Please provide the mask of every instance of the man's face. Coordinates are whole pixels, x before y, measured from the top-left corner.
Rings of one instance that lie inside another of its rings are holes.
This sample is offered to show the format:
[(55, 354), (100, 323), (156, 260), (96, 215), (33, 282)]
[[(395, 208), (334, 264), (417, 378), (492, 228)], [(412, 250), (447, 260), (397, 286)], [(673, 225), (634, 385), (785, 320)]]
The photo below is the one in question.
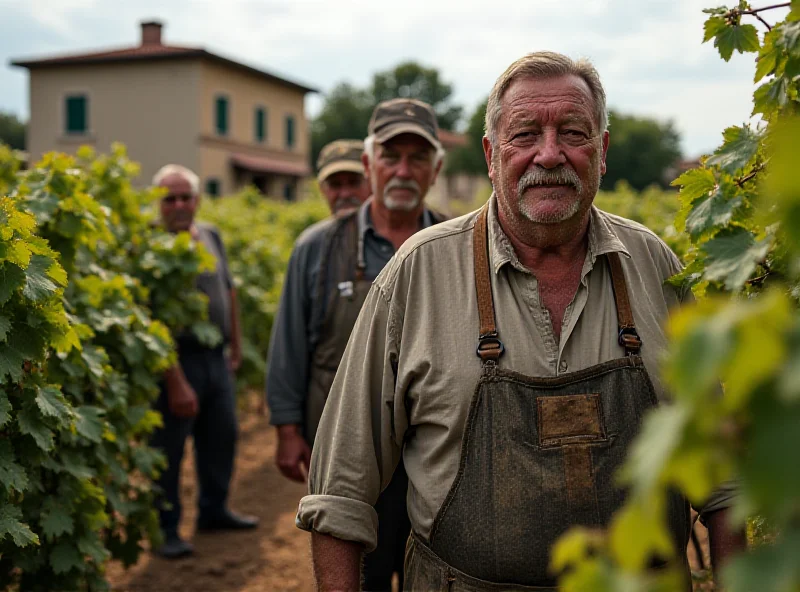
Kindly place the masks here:
[(369, 183), (363, 174), (353, 172), (341, 171), (330, 175), (319, 185), (328, 202), (331, 210), (334, 214), (357, 208), (369, 197), (370, 191)]
[(608, 132), (599, 132), (593, 113), (594, 102), (587, 84), (577, 75), (546, 79), (523, 78), (514, 81), (503, 96), (501, 117), (497, 127), (497, 142), (494, 146), (484, 137), (484, 144), (490, 176), (498, 198), (499, 206), (509, 218), (515, 219), (517, 223), (534, 223), (538, 225), (556, 225), (582, 219), (588, 210), (599, 188), (601, 177), (605, 170), (605, 159), (608, 142)]
[(161, 199), (160, 206), (161, 219), (168, 230), (172, 232), (188, 231), (191, 227), (199, 201), (199, 197), (193, 193), (190, 183), (180, 175), (174, 174), (163, 179), (159, 186), (168, 189), (167, 195)]
[(442, 163), (434, 164), (435, 150), (427, 140), (415, 134), (408, 133), (398, 135), (381, 144), (375, 144), (372, 159), (365, 159), (365, 168), (371, 187), (373, 197), (388, 209), (395, 211), (412, 211), (420, 207), (425, 196), (434, 182)]

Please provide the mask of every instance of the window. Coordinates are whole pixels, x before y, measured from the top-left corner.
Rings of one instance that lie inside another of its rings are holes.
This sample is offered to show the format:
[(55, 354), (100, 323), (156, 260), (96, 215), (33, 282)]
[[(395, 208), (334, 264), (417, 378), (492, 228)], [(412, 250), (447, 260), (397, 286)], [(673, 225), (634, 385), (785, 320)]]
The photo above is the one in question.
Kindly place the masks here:
[(218, 197), (220, 193), (220, 185), (219, 180), (213, 178), (209, 178), (206, 182), (206, 194), (212, 197)]
[(287, 114), (286, 119), (286, 147), (291, 149), (294, 145), (295, 139), (295, 120), (293, 116)]
[(262, 107), (256, 107), (255, 112), (255, 141), (261, 143), (265, 141), (267, 134), (267, 129), (266, 110)]
[(293, 183), (286, 183), (284, 186), (284, 199), (287, 201), (294, 201), (295, 197), (295, 188)]
[(88, 131), (88, 99), (86, 95), (72, 95), (65, 98), (65, 130), (66, 134), (86, 134)]
[(228, 108), (229, 107), (227, 98), (222, 96), (216, 97), (215, 107), (216, 134), (223, 136), (228, 134)]

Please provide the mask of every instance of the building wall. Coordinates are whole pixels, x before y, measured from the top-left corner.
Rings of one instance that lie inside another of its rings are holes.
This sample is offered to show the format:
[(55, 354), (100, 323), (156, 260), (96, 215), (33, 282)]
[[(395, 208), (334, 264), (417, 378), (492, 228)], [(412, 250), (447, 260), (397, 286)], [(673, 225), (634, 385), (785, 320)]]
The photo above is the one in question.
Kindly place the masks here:
[[(28, 144), (32, 162), (36, 162), (43, 153), (54, 150), (72, 153), (81, 145), (90, 145), (100, 152), (108, 152), (113, 142), (122, 142), (127, 146), (130, 157), (141, 164), (141, 173), (134, 183), (140, 186), (147, 185), (156, 171), (166, 163), (178, 163), (197, 171), (200, 164), (197, 144), (199, 115), (198, 91), (200, 84), (201, 66), (199, 62), (162, 60), (150, 62), (133, 62), (121, 64), (36, 68), (30, 71), (30, 122), (28, 130)], [(89, 133), (84, 136), (66, 136), (65, 131), (65, 96), (72, 93), (84, 93), (89, 97), (88, 117)]]
[[(212, 62), (204, 62), (201, 67), (202, 74), (198, 99), (200, 142), (200, 173), (204, 185), (209, 178), (218, 178), (222, 195), (238, 190), (243, 186), (242, 177), (235, 174), (230, 164), (230, 154), (237, 153), (275, 158), (298, 163), (308, 163), (310, 151), (310, 135), (304, 109), (304, 93), (264, 79), (256, 75), (220, 65)], [(218, 136), (216, 129), (216, 98), (224, 95), (228, 100), (228, 130), (226, 135)], [(257, 107), (265, 107), (267, 114), (266, 139), (259, 143), (255, 136), (255, 113)], [(294, 146), (288, 150), (285, 144), (285, 119), (286, 115), (292, 115), (295, 121)], [(267, 192), (272, 195), (280, 184), (269, 182)]]

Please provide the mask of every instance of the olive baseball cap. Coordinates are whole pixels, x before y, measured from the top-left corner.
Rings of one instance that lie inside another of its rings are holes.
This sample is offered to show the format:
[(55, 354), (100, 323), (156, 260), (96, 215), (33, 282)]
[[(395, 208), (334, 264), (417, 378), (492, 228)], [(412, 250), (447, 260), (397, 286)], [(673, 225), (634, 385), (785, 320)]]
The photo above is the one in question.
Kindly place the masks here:
[(340, 172), (351, 172), (364, 174), (363, 165), (361, 159), (364, 149), (364, 145), (363, 141), (357, 140), (336, 140), (324, 146), (317, 160), (318, 180), (320, 183), (333, 174)]
[(379, 103), (373, 111), (368, 127), (369, 135), (374, 136), (376, 142), (383, 143), (396, 136), (405, 133), (412, 133), (420, 136), (427, 140), (434, 148), (440, 148), (440, 143), (438, 137), (438, 126), (435, 113), (430, 105), (424, 102), (414, 99), (397, 98)]

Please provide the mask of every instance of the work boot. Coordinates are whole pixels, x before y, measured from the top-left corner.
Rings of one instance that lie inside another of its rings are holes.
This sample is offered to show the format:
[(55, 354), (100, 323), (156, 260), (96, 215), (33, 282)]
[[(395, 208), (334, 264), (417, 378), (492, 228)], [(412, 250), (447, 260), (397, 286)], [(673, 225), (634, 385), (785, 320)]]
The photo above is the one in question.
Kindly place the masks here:
[(165, 536), (165, 542), (156, 550), (156, 554), (163, 558), (170, 559), (176, 559), (189, 556), (194, 553), (193, 545), (182, 539), (176, 534)]
[(226, 509), (223, 513), (212, 517), (202, 517), (198, 519), (197, 526), (197, 530), (203, 532), (208, 532), (226, 530), (245, 530), (257, 528), (258, 522), (258, 518), (251, 516), (238, 515)]

